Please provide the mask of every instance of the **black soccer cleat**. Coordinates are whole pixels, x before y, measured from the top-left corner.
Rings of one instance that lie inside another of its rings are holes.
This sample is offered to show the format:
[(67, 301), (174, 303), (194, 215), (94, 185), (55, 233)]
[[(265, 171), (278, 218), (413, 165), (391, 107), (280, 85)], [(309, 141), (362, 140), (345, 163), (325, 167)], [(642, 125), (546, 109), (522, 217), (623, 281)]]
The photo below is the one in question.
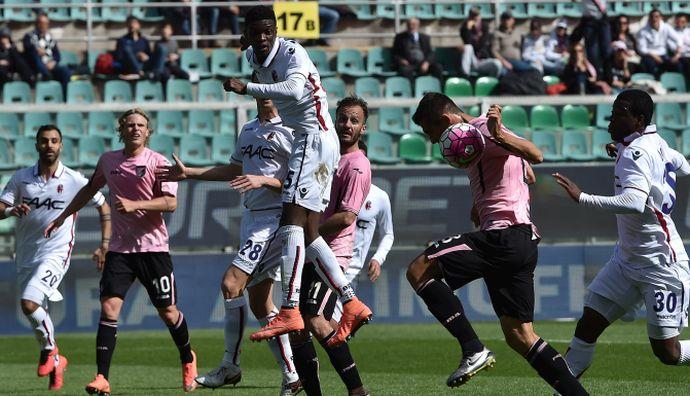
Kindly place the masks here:
[(481, 352), (480, 352), (465, 356), (461, 360), (458, 369), (453, 372), (447, 379), (447, 386), (451, 388), (461, 386), (482, 370), (492, 368), (496, 361), (493, 353), (485, 347)]

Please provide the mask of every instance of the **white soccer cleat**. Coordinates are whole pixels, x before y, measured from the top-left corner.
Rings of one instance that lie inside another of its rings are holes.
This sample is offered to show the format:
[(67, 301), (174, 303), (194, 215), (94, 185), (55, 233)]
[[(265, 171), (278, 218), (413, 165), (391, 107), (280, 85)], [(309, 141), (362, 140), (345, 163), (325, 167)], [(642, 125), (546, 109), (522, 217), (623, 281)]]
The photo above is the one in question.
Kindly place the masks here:
[(302, 384), (300, 378), (293, 382), (288, 382), (288, 379), (285, 377), (283, 377), (280, 396), (293, 396), (299, 394), (303, 389)]
[(208, 388), (217, 388), (226, 385), (235, 385), (241, 381), (241, 370), (239, 366), (232, 364), (233, 365), (226, 366), (222, 365), (206, 374), (196, 377), (195, 380), (198, 384)]
[(461, 360), (458, 369), (451, 374), (447, 380), (447, 386), (451, 387), (456, 387), (465, 383), (476, 374), (482, 370), (493, 367), (495, 363), (495, 358), (493, 353), (486, 347), (480, 352), (465, 356)]

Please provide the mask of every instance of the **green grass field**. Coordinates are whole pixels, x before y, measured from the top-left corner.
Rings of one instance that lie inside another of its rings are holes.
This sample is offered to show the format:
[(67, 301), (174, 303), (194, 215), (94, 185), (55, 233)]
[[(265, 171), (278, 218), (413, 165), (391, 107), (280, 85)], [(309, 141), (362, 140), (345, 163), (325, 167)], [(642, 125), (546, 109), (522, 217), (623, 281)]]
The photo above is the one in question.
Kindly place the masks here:
[[(440, 325), (372, 325), (365, 327), (351, 344), (363, 381), (373, 395), (436, 395), (466, 393), (485, 395), (507, 394), (514, 395), (548, 395), (550, 390), (525, 361), (510, 350), (504, 343), (497, 323), (477, 323), (476, 330), (487, 346), (495, 352), (498, 364), (492, 369), (482, 373), (460, 388), (451, 390), (445, 386), (445, 378), (458, 365), (459, 347)], [(593, 394), (646, 395), (680, 395), (690, 393), (690, 369), (686, 367), (667, 367), (656, 361), (648, 344), (645, 323), (613, 325), (603, 337), (597, 349), (595, 362), (583, 380), (586, 388)], [(181, 377), (177, 353), (166, 331), (134, 332), (120, 331), (110, 376), (113, 395), (166, 395), (181, 394)], [(37, 350), (34, 337), (28, 336), (7, 336), (0, 338), (0, 394), (43, 394), (47, 388), (47, 379), (35, 377)], [(275, 395), (279, 393), (280, 374), (267, 347), (263, 344), (245, 342), (242, 356), (243, 379), (237, 387), (217, 389), (214, 394), (253, 395)], [(66, 376), (66, 385), (59, 394), (84, 394), (83, 387), (95, 374), (95, 334), (58, 334), (58, 344), (70, 362)], [(192, 344), (198, 355), (200, 372), (213, 368), (220, 360), (223, 351), (222, 330), (192, 330)], [(536, 325), (537, 332), (563, 352), (574, 328), (574, 323), (541, 322)], [(321, 377), (324, 395), (346, 395), (345, 389), (318, 345), (322, 370)], [(212, 392), (201, 388), (200, 393)]]

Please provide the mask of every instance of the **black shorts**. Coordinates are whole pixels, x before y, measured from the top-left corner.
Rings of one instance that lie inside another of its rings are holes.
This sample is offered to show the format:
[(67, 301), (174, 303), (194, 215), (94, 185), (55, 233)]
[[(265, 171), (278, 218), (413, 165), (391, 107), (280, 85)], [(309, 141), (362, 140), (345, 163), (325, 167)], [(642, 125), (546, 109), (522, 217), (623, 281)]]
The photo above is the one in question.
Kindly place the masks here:
[(100, 283), (100, 293), (101, 299), (109, 297), (118, 297), (124, 299), (128, 290), (136, 278), (145, 287), (153, 305), (158, 308), (164, 308), (174, 304), (177, 299), (177, 290), (174, 277), (172, 261), (168, 252), (121, 253), (108, 251)]
[(314, 316), (322, 315), (326, 320), (330, 321), (332, 317), (338, 298), (336, 294), (332, 291), (327, 283), (323, 282), (315, 267), (312, 263), (305, 263), (302, 274), (302, 279), (300, 297), (300, 311)]
[(531, 225), (515, 225), (505, 229), (481, 231), (458, 235), (440, 240), (425, 250), (425, 254), (429, 260), (436, 260), (442, 271), (445, 280), (453, 291), (478, 278), (484, 278), (495, 312), (499, 316), (507, 316), (526, 322), (532, 322), (534, 310), (534, 272), (537, 263), (539, 238), (533, 237)]

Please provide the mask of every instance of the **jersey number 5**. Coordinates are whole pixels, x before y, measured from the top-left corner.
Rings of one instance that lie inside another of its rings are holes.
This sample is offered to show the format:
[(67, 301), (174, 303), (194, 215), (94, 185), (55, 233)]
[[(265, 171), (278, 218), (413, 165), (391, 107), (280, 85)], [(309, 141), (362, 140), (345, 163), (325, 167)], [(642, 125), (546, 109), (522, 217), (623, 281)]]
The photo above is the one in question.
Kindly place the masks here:
[(661, 209), (664, 214), (670, 215), (673, 210), (676, 200), (675, 192), (676, 180), (675, 166), (671, 163), (665, 163), (664, 180), (664, 185), (665, 189), (663, 199), (662, 207)]

